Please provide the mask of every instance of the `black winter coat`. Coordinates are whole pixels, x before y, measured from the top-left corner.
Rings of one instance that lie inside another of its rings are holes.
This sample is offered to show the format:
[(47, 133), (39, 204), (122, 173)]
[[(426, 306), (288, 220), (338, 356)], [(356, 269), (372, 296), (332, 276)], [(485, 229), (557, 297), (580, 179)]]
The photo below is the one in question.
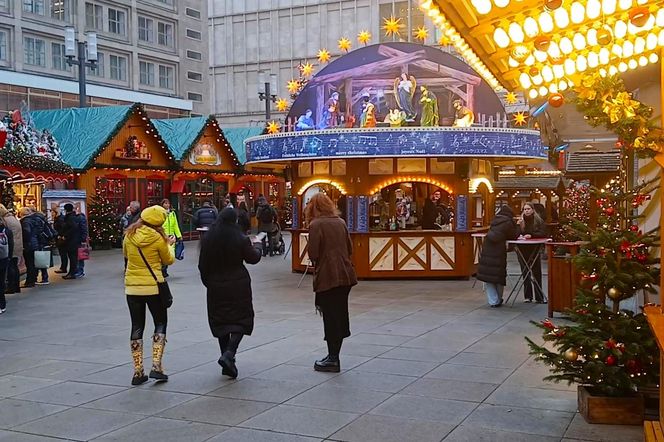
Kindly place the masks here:
[(253, 246), (249, 238), (241, 232), (237, 225), (217, 224), (206, 235), (202, 243), (198, 265), (202, 281), (207, 289), (207, 298), (208, 320), (212, 334), (216, 337), (222, 337), (229, 333), (241, 333), (247, 335), (251, 335), (254, 325), (254, 314), (252, 301), (251, 278), (243, 262), (254, 264), (259, 263), (261, 256), (261, 250)]
[(65, 215), (64, 222), (64, 229), (63, 233), (64, 239), (64, 247), (69, 250), (77, 249), (81, 244), (87, 241), (87, 221), (84, 215), (72, 212)]
[(202, 207), (197, 210), (194, 214), (193, 219), (193, 223), (195, 227), (200, 228), (210, 228), (215, 222), (218, 216), (218, 212), (216, 208), (209, 206), (211, 207)]
[[(524, 227), (519, 227), (520, 235), (531, 235), (531, 238), (547, 238), (547, 229), (545, 223), (536, 224), (533, 216), (528, 217), (524, 216)], [(519, 248), (524, 257), (527, 261), (531, 260), (532, 255), (540, 250), (540, 245), (519, 245)]]
[(241, 209), (237, 209), (238, 222), (237, 220), (237, 222), (241, 229), (243, 233), (245, 233), (251, 230), (251, 223), (249, 214), (247, 210)]
[(45, 218), (41, 217), (36, 213), (34, 213), (24, 217), (20, 220), (22, 228), (24, 250), (29, 251), (35, 251), (40, 250), (48, 244), (48, 242), (43, 234), (46, 227), (46, 222)]
[(484, 239), (482, 251), (479, 262), (477, 275), (477, 279), (481, 281), (495, 284), (506, 285), (507, 267), (507, 252), (506, 241), (518, 238), (518, 227), (512, 218), (511, 214), (503, 210), (491, 221), (489, 232)]

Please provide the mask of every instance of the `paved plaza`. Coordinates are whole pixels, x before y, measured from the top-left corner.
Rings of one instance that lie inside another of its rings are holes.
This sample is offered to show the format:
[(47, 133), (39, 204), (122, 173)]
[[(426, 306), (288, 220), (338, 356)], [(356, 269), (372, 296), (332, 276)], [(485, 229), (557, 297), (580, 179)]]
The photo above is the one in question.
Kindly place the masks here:
[(33, 288), (8, 297), (8, 311), (0, 316), (0, 442), (89, 441), (235, 441), (304, 442), (321, 440), (375, 442), (481, 441), (504, 442), (641, 441), (641, 427), (588, 425), (576, 411), (576, 388), (543, 382), (547, 369), (531, 360), (523, 335), (538, 338), (539, 332), (527, 321), (544, 319), (547, 306), (518, 302), (512, 307), (489, 309), (479, 284), (472, 289), (473, 281), (362, 281), (351, 293), (351, 338), (343, 342), (341, 374), (314, 373), (312, 361), (325, 355), (321, 319), (315, 314), (310, 275), (298, 289), (299, 275), (290, 273), (290, 261), (275, 256), (251, 267), (256, 315), (255, 335), (244, 339), (238, 356), (239, 378), (235, 382), (223, 377), (217, 363), (218, 347), (207, 326), (205, 295), (196, 267), (195, 243), (187, 243), (187, 259), (171, 267), (170, 283), (176, 300), (169, 312), (168, 340), (164, 362), (171, 381), (161, 384), (148, 383), (139, 387), (130, 387), (129, 317), (122, 286), (123, 261), (119, 251), (97, 251), (86, 267), (87, 278), (67, 282), (52, 274), (50, 286)]

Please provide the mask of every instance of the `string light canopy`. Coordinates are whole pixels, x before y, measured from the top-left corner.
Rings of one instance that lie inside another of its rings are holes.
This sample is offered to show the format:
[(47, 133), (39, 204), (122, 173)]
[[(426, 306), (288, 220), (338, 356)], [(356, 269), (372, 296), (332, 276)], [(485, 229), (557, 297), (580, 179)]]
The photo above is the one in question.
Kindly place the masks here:
[(585, 72), (595, 70), (604, 75), (611, 75), (659, 61), (657, 53), (664, 44), (664, 0), (420, 0), (420, 6), (468, 63), (495, 89), (525, 90), (531, 98), (558, 93), (572, 87)]

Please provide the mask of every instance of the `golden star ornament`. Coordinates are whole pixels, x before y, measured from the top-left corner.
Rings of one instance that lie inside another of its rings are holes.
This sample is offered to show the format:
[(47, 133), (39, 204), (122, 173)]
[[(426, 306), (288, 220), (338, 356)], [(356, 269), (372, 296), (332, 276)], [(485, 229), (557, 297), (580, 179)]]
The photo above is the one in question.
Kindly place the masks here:
[(415, 38), (423, 42), (425, 42), (428, 37), (429, 33), (429, 30), (425, 27), (418, 27), (415, 32), (414, 35)]
[(317, 56), (320, 63), (327, 63), (330, 61), (331, 57), (330, 52), (326, 49), (320, 49), (318, 52)]
[(363, 30), (358, 34), (357, 38), (359, 43), (363, 44), (366, 46), (370, 41), (372, 37), (372, 35), (369, 31), (365, 30)]
[(347, 52), (351, 49), (352, 45), (350, 40), (348, 38), (344, 37), (339, 40), (338, 41), (338, 48), (343, 51)]
[(312, 75), (314, 68), (312, 64), (310, 63), (304, 63), (306, 64), (302, 65), (300, 70), (303, 77), (309, 77)]
[(385, 35), (389, 37), (390, 36), (399, 36), (401, 28), (404, 26), (401, 22), (401, 18), (395, 18), (393, 15), (389, 18), (383, 18), (383, 25), (382, 29), (385, 31)]
[(274, 134), (279, 132), (280, 127), (279, 123), (273, 120), (274, 121), (270, 121), (267, 125), (267, 132), (270, 134)]
[(276, 108), (279, 112), (283, 112), (287, 110), (289, 106), (289, 104), (287, 100), (283, 98), (279, 98), (276, 102)]
[(515, 126), (522, 126), (526, 124), (527, 120), (528, 117), (522, 112), (518, 112), (514, 114), (514, 119), (513, 119)]
[(512, 105), (517, 103), (518, 102), (518, 98), (516, 94), (514, 92), (510, 92), (506, 94), (505, 99), (506, 103)]
[(299, 81), (292, 79), (294, 80), (290, 80), (287, 84), (287, 89), (289, 93), (294, 94), (298, 92), (300, 85)]

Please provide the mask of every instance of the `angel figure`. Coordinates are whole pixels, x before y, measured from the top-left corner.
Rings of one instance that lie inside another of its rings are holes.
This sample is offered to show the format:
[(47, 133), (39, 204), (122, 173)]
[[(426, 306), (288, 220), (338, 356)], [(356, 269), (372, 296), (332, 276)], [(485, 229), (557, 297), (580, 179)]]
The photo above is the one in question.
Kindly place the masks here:
[(469, 108), (465, 107), (460, 99), (458, 99), (453, 102), (453, 106), (456, 111), (455, 114), (455, 119), (453, 127), (471, 127), (474, 122), (474, 113)]
[(430, 92), (425, 86), (421, 86), (421, 97), (420, 102), (422, 106), (421, 122), (421, 126), (438, 126), (439, 120), (439, 116), (437, 98), (434, 93)]
[(416, 81), (412, 74), (409, 78), (404, 72), (400, 77), (396, 78), (394, 84), (394, 92), (398, 107), (406, 113), (407, 121), (411, 121), (414, 120), (416, 113), (413, 108), (412, 101), (416, 88)]

